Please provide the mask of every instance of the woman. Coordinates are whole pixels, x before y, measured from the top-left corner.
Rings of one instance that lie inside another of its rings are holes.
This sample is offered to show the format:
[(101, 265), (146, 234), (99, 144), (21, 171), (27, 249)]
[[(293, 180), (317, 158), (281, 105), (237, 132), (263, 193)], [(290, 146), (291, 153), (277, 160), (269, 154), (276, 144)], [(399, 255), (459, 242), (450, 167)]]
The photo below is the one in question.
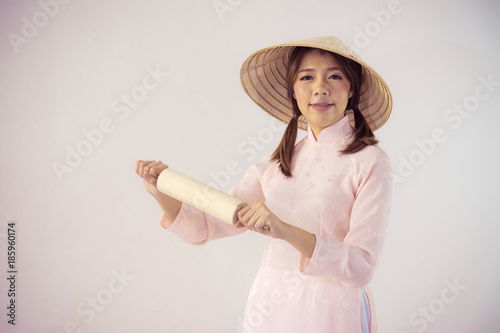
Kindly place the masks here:
[[(143, 179), (147, 191), (155, 197), (163, 211), (162, 226), (193, 244), (202, 244), (217, 238), (238, 234), (248, 229), (269, 236), (261, 268), (252, 286), (245, 313), (243, 332), (337, 332), (342, 333), (377, 332), (370, 293), (366, 286), (372, 278), (382, 247), (389, 215), (392, 186), (390, 160), (378, 145), (373, 132), (387, 121), (392, 107), (392, 98), (385, 82), (336, 37), (319, 37), (268, 47), (251, 55), (242, 66), (241, 81), (246, 93), (266, 112), (288, 123), (283, 139), (274, 153), (249, 169), (241, 182), (231, 189), (229, 193), (250, 204), (239, 212), (238, 229), (160, 193), (156, 187), (156, 177), (168, 166), (158, 161), (137, 161), (136, 171)], [(297, 128), (307, 130), (307, 137), (296, 144)]]

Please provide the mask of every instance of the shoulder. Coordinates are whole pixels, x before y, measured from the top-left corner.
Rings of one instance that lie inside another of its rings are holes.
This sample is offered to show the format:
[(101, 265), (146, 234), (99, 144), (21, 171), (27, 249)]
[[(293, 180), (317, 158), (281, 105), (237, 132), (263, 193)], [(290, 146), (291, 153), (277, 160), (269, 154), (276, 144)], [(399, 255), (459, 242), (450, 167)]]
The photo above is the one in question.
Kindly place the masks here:
[(391, 167), (391, 163), (390, 158), (386, 152), (382, 148), (377, 145), (370, 145), (357, 152), (352, 154), (347, 155), (351, 160), (357, 169), (364, 170), (370, 170), (374, 168), (380, 169), (384, 169), (390, 171)]
[(276, 161), (272, 160), (272, 154), (268, 154), (261, 158), (258, 162), (254, 164), (248, 169), (247, 174), (253, 174), (257, 175), (258, 178), (262, 179), (265, 175), (270, 173), (270, 172), (278, 167), (278, 165)]
[(380, 190), (384, 189), (385, 193), (391, 194), (393, 181), (391, 162), (389, 156), (383, 149), (376, 145), (371, 145), (362, 149), (361, 151), (348, 155), (351, 159), (354, 185), (357, 189), (357, 194), (362, 188), (366, 188), (367, 184), (372, 184), (369, 186), (376, 186), (380, 192)]
[(366, 162), (369, 161), (377, 162), (378, 161), (389, 161), (390, 159), (388, 155), (382, 148), (377, 145), (370, 145), (357, 152), (349, 155), (353, 160), (362, 160)]

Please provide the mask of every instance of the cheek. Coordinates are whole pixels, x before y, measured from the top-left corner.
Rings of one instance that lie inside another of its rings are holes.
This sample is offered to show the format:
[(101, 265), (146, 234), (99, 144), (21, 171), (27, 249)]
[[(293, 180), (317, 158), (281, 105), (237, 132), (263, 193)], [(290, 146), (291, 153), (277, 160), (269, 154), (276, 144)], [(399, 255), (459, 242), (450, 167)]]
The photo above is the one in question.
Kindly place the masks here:
[(352, 92), (350, 90), (350, 86), (348, 83), (347, 85), (343, 85), (339, 87), (338, 86), (338, 90), (343, 99), (348, 99), (352, 96)]
[(345, 89), (347, 93), (347, 98), (348, 98), (352, 97), (353, 93), (351, 89), (351, 86), (348, 82), (345, 86)]
[(348, 98), (351, 98), (353, 94), (353, 93), (352, 89), (350, 85), (349, 84), (346, 88), (348, 92)]
[(299, 85), (294, 85), (294, 91), (293, 96), (296, 100), (298, 104), (302, 103), (305, 100), (306, 92), (303, 87), (302, 87)]

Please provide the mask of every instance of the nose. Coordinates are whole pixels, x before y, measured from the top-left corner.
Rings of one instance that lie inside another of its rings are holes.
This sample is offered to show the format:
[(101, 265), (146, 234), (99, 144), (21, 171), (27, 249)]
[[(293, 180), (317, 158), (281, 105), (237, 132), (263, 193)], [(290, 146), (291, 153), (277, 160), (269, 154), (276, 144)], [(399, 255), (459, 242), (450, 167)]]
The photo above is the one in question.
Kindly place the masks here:
[(328, 95), (330, 91), (329, 92), (329, 87), (326, 81), (322, 79), (320, 79), (316, 81), (316, 84), (314, 90), (314, 94), (315, 96), (322, 95)]

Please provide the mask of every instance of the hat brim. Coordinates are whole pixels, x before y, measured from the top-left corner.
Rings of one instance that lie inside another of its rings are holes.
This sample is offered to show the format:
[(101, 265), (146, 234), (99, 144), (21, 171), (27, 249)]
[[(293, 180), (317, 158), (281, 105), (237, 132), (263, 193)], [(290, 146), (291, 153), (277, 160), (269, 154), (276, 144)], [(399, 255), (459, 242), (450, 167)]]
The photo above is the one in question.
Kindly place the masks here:
[[(242, 65), (240, 72), (241, 85), (250, 98), (266, 112), (285, 123), (289, 122), (293, 114), (292, 105), (287, 95), (286, 74), (290, 55), (294, 48), (298, 46), (316, 48), (335, 53), (359, 63), (363, 69), (363, 80), (360, 91), (359, 109), (364, 116), (373, 132), (384, 125), (389, 118), (392, 108), (392, 96), (388, 86), (380, 76), (357, 56), (353, 50), (336, 37), (315, 37), (288, 43), (279, 44), (262, 49), (249, 56)], [(299, 129), (307, 130), (307, 121), (301, 116), (298, 120)], [(347, 114), (354, 125), (352, 112)]]

